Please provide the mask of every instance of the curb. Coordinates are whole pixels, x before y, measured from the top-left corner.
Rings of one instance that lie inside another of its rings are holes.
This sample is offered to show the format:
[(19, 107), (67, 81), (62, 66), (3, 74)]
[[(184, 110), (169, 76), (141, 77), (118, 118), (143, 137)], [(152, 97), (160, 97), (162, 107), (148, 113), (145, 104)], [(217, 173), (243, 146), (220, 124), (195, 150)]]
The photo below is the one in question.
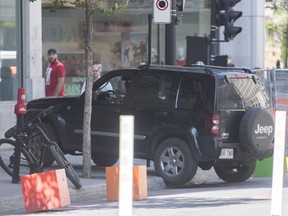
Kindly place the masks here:
[[(106, 184), (100, 184), (96, 185), (90, 185), (84, 186), (79, 190), (71, 188), (69, 188), (71, 202), (75, 202), (80, 201), (97, 199), (106, 197)], [(151, 177), (147, 178), (147, 190), (150, 191), (160, 190), (166, 188), (166, 185), (161, 177)]]
[[(106, 183), (98, 183), (100, 184), (95, 184), (83, 185), (81, 189), (78, 190), (73, 188), (69, 188), (69, 191), (71, 202), (84, 201), (96, 199), (105, 198), (106, 196)], [(15, 210), (24, 209), (23, 196), (21, 195), (14, 195), (10, 197), (8, 197), (0, 198), (0, 212)], [(162, 178), (160, 177), (156, 177), (152, 176), (154, 177), (148, 177), (147, 180), (147, 189), (149, 193), (149, 191), (160, 190), (166, 188), (166, 186)], [(82, 179), (82, 182), (85, 182), (86, 179)], [(22, 190), (21, 193), (22, 195)]]

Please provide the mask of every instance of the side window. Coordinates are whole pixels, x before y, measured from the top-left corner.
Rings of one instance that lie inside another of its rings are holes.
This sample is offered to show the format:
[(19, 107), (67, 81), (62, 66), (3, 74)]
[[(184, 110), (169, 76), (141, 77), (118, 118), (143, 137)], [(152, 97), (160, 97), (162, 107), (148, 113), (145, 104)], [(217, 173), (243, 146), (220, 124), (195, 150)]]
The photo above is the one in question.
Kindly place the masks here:
[(203, 105), (204, 93), (204, 83), (201, 79), (184, 77), (185, 78), (181, 79), (180, 84), (177, 95), (176, 107), (180, 109), (190, 109), (194, 110), (201, 109)]
[(172, 86), (172, 82), (173, 82), (172, 76), (166, 75), (149, 74), (145, 74), (145, 75), (139, 77), (136, 86), (133, 97), (133, 103), (139, 105), (148, 105), (166, 106), (168, 103)]
[(99, 88), (93, 91), (93, 103), (110, 104), (121, 104), (123, 103), (128, 89), (131, 83), (132, 77), (131, 75), (120, 75), (112, 78), (106, 82)]

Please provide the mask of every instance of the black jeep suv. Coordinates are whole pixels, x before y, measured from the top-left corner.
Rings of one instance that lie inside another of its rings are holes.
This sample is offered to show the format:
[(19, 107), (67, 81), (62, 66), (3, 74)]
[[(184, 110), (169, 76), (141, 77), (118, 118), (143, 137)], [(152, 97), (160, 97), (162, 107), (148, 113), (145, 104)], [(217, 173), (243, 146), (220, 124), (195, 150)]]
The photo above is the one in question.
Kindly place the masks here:
[[(135, 116), (134, 134), (134, 157), (154, 161), (156, 173), (162, 177), (168, 185), (181, 185), (190, 181), (194, 176), (198, 167), (207, 170), (213, 167), (219, 177), (225, 181), (232, 182), (244, 181), (252, 175), (256, 164), (256, 160), (270, 157), (273, 152), (274, 122), (272, 114), (272, 106), (269, 94), (260, 79), (249, 70), (245, 69), (215, 67), (211, 66), (194, 66), (184, 67), (157, 65), (150, 65), (132, 69), (122, 69), (111, 71), (93, 84), (91, 133), (92, 159), (98, 166), (111, 166), (117, 162), (119, 151), (119, 116), (127, 114)], [(27, 118), (35, 117), (40, 111), (52, 105), (56, 105), (59, 107), (56, 112), (46, 117), (42, 123), (52, 139), (58, 142), (64, 153), (71, 154), (82, 151), (84, 93), (79, 96), (52, 97), (33, 100), (27, 104)], [(112, 88), (107, 91), (106, 87), (111, 84)]]

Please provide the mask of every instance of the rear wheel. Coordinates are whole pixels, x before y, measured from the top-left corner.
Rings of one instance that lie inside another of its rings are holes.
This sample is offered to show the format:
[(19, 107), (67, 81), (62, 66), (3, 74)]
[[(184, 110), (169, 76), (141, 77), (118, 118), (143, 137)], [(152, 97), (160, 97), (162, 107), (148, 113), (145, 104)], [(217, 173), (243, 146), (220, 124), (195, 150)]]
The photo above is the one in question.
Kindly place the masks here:
[(65, 169), (67, 177), (68, 177), (70, 181), (74, 184), (77, 189), (80, 189), (82, 186), (79, 179), (78, 175), (71, 164), (66, 158), (60, 148), (57, 144), (58, 143), (54, 143), (48, 147), (55, 160), (60, 167)]
[[(8, 139), (0, 139), (0, 165), (4, 170), (4, 171), (12, 177), (13, 177), (13, 170), (15, 158), (15, 153), (16, 143), (14, 140)], [(19, 175), (26, 175), (32, 173), (32, 169), (29, 162), (32, 160), (29, 154), (25, 148), (22, 148), (22, 151), (20, 157), (19, 171)]]
[(154, 162), (155, 170), (164, 180), (166, 184), (171, 185), (175, 185), (179, 186), (187, 183), (193, 178), (196, 173), (198, 165), (189, 147), (188, 148), (188, 143), (181, 139), (177, 138), (170, 138), (163, 141), (158, 147), (155, 153), (154, 158)]
[(256, 160), (253, 160), (249, 161), (241, 161), (236, 163), (234, 162), (229, 161), (225, 162), (222, 162), (221, 165), (215, 165), (214, 168), (215, 171), (218, 176), (223, 180), (227, 182), (242, 182), (246, 180), (251, 177), (255, 169), (256, 165)]

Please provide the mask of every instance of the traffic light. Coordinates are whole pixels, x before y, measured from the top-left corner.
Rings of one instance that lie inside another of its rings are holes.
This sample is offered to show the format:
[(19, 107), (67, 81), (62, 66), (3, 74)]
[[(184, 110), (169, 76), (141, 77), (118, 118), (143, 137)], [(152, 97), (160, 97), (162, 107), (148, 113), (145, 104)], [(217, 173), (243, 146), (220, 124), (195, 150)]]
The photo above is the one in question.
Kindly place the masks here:
[(183, 12), (184, 10), (185, 4), (185, 0), (176, 0), (176, 10), (179, 11)]
[(172, 9), (171, 1), (173, 0), (153, 0), (153, 19), (154, 23), (160, 23), (167, 24), (171, 23), (171, 7)]
[(236, 11), (234, 10), (234, 6), (242, 0), (215, 0), (213, 1), (214, 7), (214, 14), (211, 15), (214, 16), (215, 21), (215, 25), (219, 27), (224, 25), (224, 35), (225, 41), (227, 41), (231, 40), (238, 34), (242, 31), (242, 27), (234, 26), (234, 22), (243, 15), (241, 11)]

